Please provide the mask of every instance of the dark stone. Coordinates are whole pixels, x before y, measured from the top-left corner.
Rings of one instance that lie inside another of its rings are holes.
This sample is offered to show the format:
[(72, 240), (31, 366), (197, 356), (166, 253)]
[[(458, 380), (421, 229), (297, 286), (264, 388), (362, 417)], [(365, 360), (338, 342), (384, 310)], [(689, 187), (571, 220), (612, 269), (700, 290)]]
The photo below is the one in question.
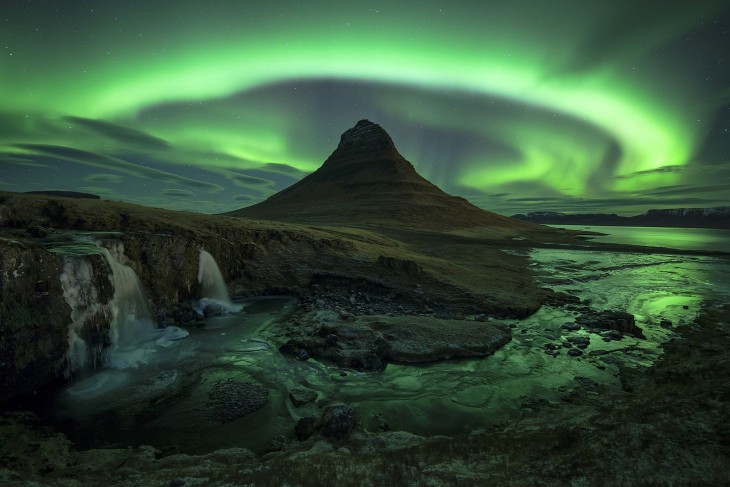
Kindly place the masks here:
[(209, 304), (204, 308), (203, 313), (205, 317), (209, 317), (222, 316), (226, 314), (226, 308), (222, 303), (214, 302)]
[(570, 331), (576, 331), (581, 329), (581, 325), (577, 323), (566, 323), (561, 326), (561, 329), (564, 329)]
[(170, 487), (181, 487), (185, 485), (185, 481), (183, 478), (179, 477), (177, 477), (170, 482)]
[(635, 319), (633, 315), (629, 313), (620, 311), (600, 311), (598, 312), (589, 312), (582, 315), (576, 319), (576, 322), (587, 327), (618, 331), (624, 334), (630, 334), (638, 338), (645, 338), (641, 329), (636, 326)]
[(268, 399), (268, 391), (260, 386), (256, 384), (232, 378), (215, 381), (209, 394), (209, 399), (206, 404), (211, 410), (214, 419), (223, 423), (232, 421), (261, 409), (266, 403)]
[(298, 407), (305, 404), (312, 402), (316, 400), (318, 396), (316, 392), (314, 391), (296, 388), (290, 390), (289, 397), (294, 405), (294, 406)]
[(333, 334), (328, 334), (326, 337), (325, 342), (328, 347), (334, 346), (337, 343), (338, 339), (337, 335)]
[(610, 331), (604, 333), (603, 336), (604, 341), (608, 341), (615, 340), (617, 341), (622, 339), (623, 337), (623, 333), (617, 330), (608, 330)]
[(659, 324), (662, 328), (668, 329), (672, 328), (673, 325), (671, 321), (667, 319), (662, 319)]
[(298, 349), (296, 352), (296, 356), (298, 360), (303, 361), (307, 361), (310, 357), (310, 356), (309, 352), (305, 349)]
[(590, 343), (590, 337), (586, 336), (572, 336), (567, 338), (567, 342), (574, 345), (578, 348), (583, 349), (587, 348)]
[(397, 272), (410, 275), (417, 275), (423, 272), (422, 267), (414, 261), (401, 259), (393, 257), (382, 256), (379, 256), (377, 261), (379, 265)]
[(357, 417), (354, 411), (350, 406), (341, 403), (329, 405), (323, 412), (321, 418), (321, 431), (322, 435), (329, 438), (340, 439), (348, 435), (354, 429), (358, 422)]
[(287, 446), (287, 442), (286, 438), (282, 435), (278, 435), (270, 440), (268, 444), (265, 449), (266, 453), (285, 451)]
[(576, 357), (581, 356), (583, 355), (583, 351), (580, 350), (576, 348), (572, 348), (566, 353), (570, 356)]
[(304, 417), (300, 418), (295, 427), (295, 435), (299, 441), (304, 441), (311, 437), (315, 432), (317, 428), (318, 423), (315, 417), (309, 416)]

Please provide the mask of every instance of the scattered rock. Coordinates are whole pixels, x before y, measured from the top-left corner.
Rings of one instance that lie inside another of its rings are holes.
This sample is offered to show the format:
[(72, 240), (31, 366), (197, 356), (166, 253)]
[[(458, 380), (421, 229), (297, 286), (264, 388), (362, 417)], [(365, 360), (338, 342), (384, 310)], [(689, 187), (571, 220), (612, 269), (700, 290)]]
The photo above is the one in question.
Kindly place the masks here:
[(645, 338), (641, 329), (636, 326), (635, 319), (632, 314), (620, 311), (600, 311), (598, 312), (587, 312), (577, 318), (576, 322), (584, 326), (591, 328), (597, 328), (605, 330), (613, 330), (618, 331), (624, 334), (630, 334), (638, 338)]
[(399, 259), (399, 258), (383, 256), (382, 255), (378, 257), (378, 264), (381, 266), (399, 273), (410, 275), (417, 275), (423, 272), (421, 265), (411, 260)]
[(204, 316), (208, 318), (210, 317), (223, 316), (227, 314), (227, 310), (223, 304), (218, 302), (211, 302), (205, 306), (203, 312)]
[(561, 326), (561, 329), (564, 329), (570, 331), (577, 331), (581, 329), (582, 327), (580, 324), (576, 323), (566, 323)]
[(382, 413), (379, 412), (374, 415), (375, 422), (376, 420), (378, 430), (382, 432), (391, 430), (391, 428), (389, 424)]
[(271, 439), (271, 440), (265, 449), (266, 453), (285, 451), (287, 447), (287, 440), (283, 435), (279, 435)]
[(579, 348), (584, 349), (590, 344), (590, 337), (586, 336), (571, 336), (566, 339), (570, 344), (574, 345)]
[(289, 397), (294, 405), (294, 406), (298, 407), (305, 404), (315, 401), (319, 395), (315, 391), (307, 390), (306, 389), (294, 388), (289, 393)]
[(318, 426), (318, 422), (316, 418), (312, 416), (305, 416), (300, 418), (295, 427), (295, 435), (299, 441), (304, 441), (311, 437), (316, 431)]
[(348, 435), (354, 429), (358, 422), (357, 416), (352, 408), (346, 404), (338, 403), (326, 407), (321, 416), (321, 431), (322, 435), (329, 438), (340, 439)]
[(240, 417), (250, 414), (258, 410), (264, 406), (268, 399), (268, 391), (260, 386), (251, 382), (247, 382), (233, 378), (229, 378), (216, 381), (213, 385), (209, 394), (209, 399), (206, 404), (211, 410), (214, 419), (222, 423), (234, 421)]
[(659, 322), (659, 326), (666, 329), (670, 329), (673, 327), (673, 323), (669, 320), (667, 319), (663, 319)]
[(567, 354), (570, 356), (577, 357), (582, 356), (584, 352), (576, 348), (571, 348), (573, 349), (568, 350)]

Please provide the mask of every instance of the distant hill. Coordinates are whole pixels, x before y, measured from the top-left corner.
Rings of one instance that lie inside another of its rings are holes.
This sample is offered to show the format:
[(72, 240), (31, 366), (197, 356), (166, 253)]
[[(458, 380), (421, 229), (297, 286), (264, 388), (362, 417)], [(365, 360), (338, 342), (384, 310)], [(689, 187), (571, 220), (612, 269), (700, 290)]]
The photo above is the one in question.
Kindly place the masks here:
[(715, 207), (713, 208), (687, 208), (665, 209), (652, 209), (643, 214), (634, 216), (624, 217), (613, 214), (569, 214), (557, 212), (533, 212), (526, 214), (515, 214), (512, 218), (541, 224), (588, 225), (652, 226), (669, 227), (702, 228), (730, 228), (730, 207)]
[(499, 227), (515, 229), (534, 228), (531, 224), (519, 221), (478, 208), (463, 198), (449, 195), (419, 175), (411, 164), (397, 150), (391, 138), (382, 127), (367, 120), (362, 120), (342, 134), (339, 145), (319, 169), (288, 188), (255, 205), (231, 212), (227, 215), (302, 223), (412, 229), (434, 231), (479, 227)]
[(57, 196), (70, 198), (93, 199), (101, 199), (100, 196), (94, 194), (88, 193), (71, 191), (51, 190), (45, 190), (43, 191), (29, 191), (25, 193), (29, 194), (33, 194), (53, 196)]

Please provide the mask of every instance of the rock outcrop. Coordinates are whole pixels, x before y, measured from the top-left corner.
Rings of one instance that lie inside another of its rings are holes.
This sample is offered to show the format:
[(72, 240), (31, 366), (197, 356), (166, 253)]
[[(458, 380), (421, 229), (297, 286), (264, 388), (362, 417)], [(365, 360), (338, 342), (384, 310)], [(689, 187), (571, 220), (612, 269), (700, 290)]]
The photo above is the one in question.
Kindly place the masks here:
[(430, 316), (366, 316), (341, 319), (318, 319), (322, 324), (311, 333), (305, 332), (291, 339), (281, 347), (281, 351), (305, 360), (310, 357), (323, 358), (343, 367), (364, 370), (382, 370), (387, 363), (425, 363), (457, 358), (480, 357), (488, 356), (511, 340), (510, 329), (483, 322), (460, 320), (444, 320)]

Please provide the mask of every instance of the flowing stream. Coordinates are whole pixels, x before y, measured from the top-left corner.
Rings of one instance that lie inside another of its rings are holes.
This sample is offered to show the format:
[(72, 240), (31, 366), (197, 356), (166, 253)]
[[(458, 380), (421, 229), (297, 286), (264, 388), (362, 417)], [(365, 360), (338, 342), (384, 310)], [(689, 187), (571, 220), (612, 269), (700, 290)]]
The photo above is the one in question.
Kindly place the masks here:
[[(528, 319), (503, 321), (513, 329), (513, 340), (487, 359), (449, 361), (422, 366), (388, 365), (384, 372), (368, 373), (346, 370), (313, 360), (302, 362), (280, 355), (269, 334), (272, 322), (288, 319), (297, 302), (285, 297), (249, 299), (238, 303), (244, 312), (205, 319), (205, 327), (188, 329), (188, 338), (167, 342), (167, 346), (149, 345), (146, 361), (133, 368), (104, 369), (62, 391), (51, 406), (56, 422), (81, 447), (90, 447), (150, 444), (164, 451), (198, 453), (239, 445), (262, 453), (267, 443), (278, 434), (293, 439), (293, 427), (301, 416), (318, 415), (321, 407), (332, 402), (345, 402), (354, 407), (367, 429), (374, 431), (386, 426), (423, 435), (467, 433), (517, 416), (534, 401), (560, 401), (567, 388), (575, 386), (577, 379), (619, 388), (616, 363), (632, 366), (650, 365), (661, 353), (660, 344), (674, 335), (674, 328), (691, 323), (704, 301), (730, 302), (730, 265), (727, 260), (709, 257), (545, 250), (529, 250), (536, 276), (547, 286), (588, 300), (595, 309), (624, 310), (633, 313), (647, 338), (643, 340), (629, 337), (607, 343), (594, 334), (582, 358), (561, 353), (555, 357), (545, 353), (545, 343), (559, 343), (568, 335), (589, 336), (585, 330), (567, 331), (561, 326), (574, 320), (575, 314), (565, 309), (545, 306)], [(268, 390), (268, 402), (258, 411), (225, 424), (215, 420), (208, 409), (210, 383), (231, 378), (258, 383)], [(318, 401), (296, 408), (286, 395), (294, 387), (317, 391)], [(588, 356), (594, 350), (607, 351), (605, 355)], [(662, 320), (670, 320), (672, 328), (659, 326)]]

